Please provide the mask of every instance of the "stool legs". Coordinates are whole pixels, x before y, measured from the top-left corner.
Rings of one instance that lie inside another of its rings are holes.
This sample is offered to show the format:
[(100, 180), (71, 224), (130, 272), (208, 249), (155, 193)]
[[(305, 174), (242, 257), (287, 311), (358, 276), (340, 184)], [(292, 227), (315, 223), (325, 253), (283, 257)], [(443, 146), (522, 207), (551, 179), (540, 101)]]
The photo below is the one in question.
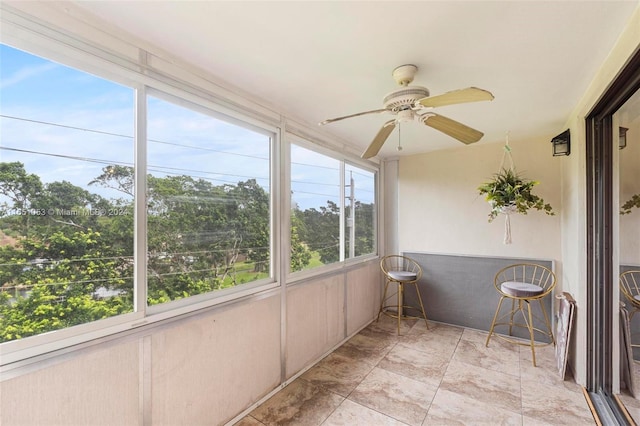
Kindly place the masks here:
[(528, 318), (527, 326), (529, 330), (530, 338), (530, 343), (532, 355), (532, 360), (534, 368), (536, 365), (534, 335), (533, 322), (533, 318), (531, 309), (531, 305), (532, 304), (527, 301), (528, 313)]
[(397, 296), (398, 294), (397, 315), (397, 325), (398, 335), (400, 335), (401, 321), (403, 313), (403, 297), (404, 283), (400, 282), (398, 284), (398, 289)]
[(385, 286), (383, 295), (378, 315), (376, 321), (379, 321), (380, 315), (383, 313), (384, 305), (385, 302), (387, 297), (387, 292), (389, 284), (389, 280), (385, 280)]
[(425, 322), (427, 330), (429, 329), (429, 327), (426, 313), (424, 307), (422, 299), (420, 293), (417, 283), (418, 282), (415, 282), (413, 283), (416, 289), (416, 292), (420, 306)]
[[(519, 299), (516, 308), (516, 300), (512, 298), (512, 304), (510, 312), (499, 318), (508, 317), (508, 322), (498, 322), (500, 312), (503, 301), (507, 297), (503, 296), (500, 299), (493, 318), (485, 346), (488, 346), (491, 338), (495, 331), (495, 325), (508, 325), (509, 336), (511, 336), (513, 326), (525, 327), (528, 330), (529, 338), (528, 344), (531, 349), (533, 366), (536, 367), (535, 342), (535, 330), (547, 335), (551, 340), (550, 344), (556, 345), (548, 315), (544, 306), (542, 299), (538, 299), (544, 318), (546, 330), (538, 329), (534, 327), (534, 318), (530, 300)], [(517, 312), (521, 312), (525, 324), (518, 324), (514, 322), (514, 317)], [(512, 343), (523, 345), (528, 345), (524, 343), (506, 338), (506, 337), (498, 335), (500, 337)], [(526, 303), (526, 313), (524, 305)]]
[[(399, 336), (400, 334), (402, 317), (404, 316), (404, 284), (412, 284), (416, 287), (416, 292), (420, 306), (420, 310), (425, 321), (427, 329), (429, 328), (426, 312), (424, 306), (418, 286), (416, 282), (400, 282), (394, 281), (398, 286), (397, 295), (397, 315), (388, 314), (394, 318), (397, 316), (397, 331)], [(379, 321), (380, 315), (385, 312), (385, 309), (392, 306), (385, 306), (389, 285), (392, 281), (386, 280), (385, 286), (379, 312), (376, 321)], [(417, 309), (418, 307), (406, 306), (413, 309)], [(418, 317), (410, 317), (414, 319)]]
[(485, 345), (486, 346), (488, 347), (489, 342), (492, 335), (494, 331), (495, 326), (502, 303), (503, 303), (504, 297), (501, 297), (494, 315), (489, 332)]
[[(639, 312), (639, 308), (634, 305), (633, 305), (629, 307), (633, 309), (633, 310), (629, 312), (629, 325), (630, 325), (633, 318), (636, 313)], [(631, 343), (631, 348), (636, 348), (640, 347), (640, 343)], [(629, 330), (631, 341), (633, 341), (634, 333), (631, 333), (631, 329), (629, 329)], [(635, 362), (639, 362), (638, 361), (634, 359)]]
[(553, 344), (555, 345), (555, 339), (553, 335), (552, 328), (550, 320), (543, 303), (542, 304), (542, 299), (538, 299), (539, 302), (543, 313), (548, 332), (548, 334), (551, 339)]

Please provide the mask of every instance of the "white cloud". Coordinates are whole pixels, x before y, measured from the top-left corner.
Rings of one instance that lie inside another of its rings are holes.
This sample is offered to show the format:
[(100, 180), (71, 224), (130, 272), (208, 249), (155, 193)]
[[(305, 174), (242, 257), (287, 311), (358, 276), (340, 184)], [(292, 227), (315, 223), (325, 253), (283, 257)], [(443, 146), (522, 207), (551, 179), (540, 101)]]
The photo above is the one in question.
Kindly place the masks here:
[(22, 82), (26, 80), (47, 72), (59, 66), (54, 63), (47, 63), (35, 66), (25, 67), (19, 69), (11, 75), (7, 76), (3, 75), (0, 81), (0, 90), (5, 89), (11, 86)]

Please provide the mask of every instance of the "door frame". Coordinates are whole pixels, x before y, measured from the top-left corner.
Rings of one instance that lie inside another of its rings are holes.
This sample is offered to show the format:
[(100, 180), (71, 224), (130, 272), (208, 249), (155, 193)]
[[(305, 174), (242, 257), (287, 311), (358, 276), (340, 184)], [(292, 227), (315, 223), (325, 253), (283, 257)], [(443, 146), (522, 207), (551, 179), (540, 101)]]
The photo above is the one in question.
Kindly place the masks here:
[(614, 269), (617, 265), (613, 265), (614, 244), (617, 244), (617, 236), (613, 235), (613, 184), (614, 175), (613, 154), (618, 145), (614, 144), (613, 115), (636, 91), (640, 90), (640, 47), (639, 47), (598, 101), (586, 118), (586, 193), (587, 209), (586, 213), (587, 237), (587, 388), (589, 392), (600, 392), (611, 397), (614, 373), (612, 355), (614, 346), (613, 337), (613, 315), (617, 314), (616, 304), (613, 296), (616, 283)]

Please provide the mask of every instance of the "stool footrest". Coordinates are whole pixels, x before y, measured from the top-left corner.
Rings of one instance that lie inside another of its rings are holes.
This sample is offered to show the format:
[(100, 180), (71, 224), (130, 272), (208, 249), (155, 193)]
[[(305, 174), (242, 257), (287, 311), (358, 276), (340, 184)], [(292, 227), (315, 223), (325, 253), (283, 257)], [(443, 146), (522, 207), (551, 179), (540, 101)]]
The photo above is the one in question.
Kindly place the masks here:
[[(392, 318), (398, 319), (397, 307), (395, 305), (393, 306), (383, 307), (380, 313)], [(422, 316), (407, 315), (404, 313), (406, 309), (419, 310), (421, 309), (411, 306), (403, 306), (403, 314), (401, 315), (401, 319), (422, 319), (426, 320), (428, 318)]]
[[(532, 343), (530, 339), (520, 338), (508, 335), (501, 334), (494, 331), (492, 335), (510, 343), (525, 346), (544, 347), (553, 344), (555, 347), (555, 339), (552, 338), (550, 342), (543, 342), (535, 341)], [(550, 337), (549, 335), (540, 330), (536, 330), (544, 334), (545, 336)]]

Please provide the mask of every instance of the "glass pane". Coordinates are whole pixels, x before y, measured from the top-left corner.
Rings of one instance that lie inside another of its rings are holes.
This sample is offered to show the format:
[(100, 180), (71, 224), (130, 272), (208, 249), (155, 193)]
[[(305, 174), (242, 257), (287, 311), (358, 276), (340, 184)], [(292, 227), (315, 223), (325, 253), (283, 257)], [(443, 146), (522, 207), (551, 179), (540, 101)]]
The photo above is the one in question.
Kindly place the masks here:
[(621, 336), (621, 341), (631, 345), (620, 351), (622, 371), (626, 372), (629, 366), (636, 387), (640, 381), (640, 372), (633, 367), (640, 359), (640, 315), (636, 314), (640, 307), (640, 125), (640, 90), (635, 92), (614, 115), (613, 149), (618, 152), (618, 178), (619, 204), (618, 208), (619, 214), (619, 228), (618, 233), (613, 232), (613, 240), (618, 242), (619, 265), (617, 282), (620, 292), (620, 300), (628, 312), (629, 322), (624, 324), (623, 330), (629, 330), (630, 343)]
[(376, 228), (375, 211), (375, 174), (346, 163), (345, 168), (345, 180), (346, 202), (345, 211), (346, 215), (345, 226), (345, 258), (351, 258), (367, 254), (375, 253), (376, 249), (375, 232)]
[(298, 271), (336, 262), (340, 260), (340, 161), (293, 144), (291, 150), (291, 204), (292, 208), (291, 217), (291, 271)]
[(134, 90), (0, 44), (1, 99), (0, 141), (0, 341), (14, 340), (133, 311), (133, 189), (132, 185)]
[(166, 101), (150, 97), (148, 101), (148, 303), (153, 305), (251, 282), (270, 276), (270, 137)]

